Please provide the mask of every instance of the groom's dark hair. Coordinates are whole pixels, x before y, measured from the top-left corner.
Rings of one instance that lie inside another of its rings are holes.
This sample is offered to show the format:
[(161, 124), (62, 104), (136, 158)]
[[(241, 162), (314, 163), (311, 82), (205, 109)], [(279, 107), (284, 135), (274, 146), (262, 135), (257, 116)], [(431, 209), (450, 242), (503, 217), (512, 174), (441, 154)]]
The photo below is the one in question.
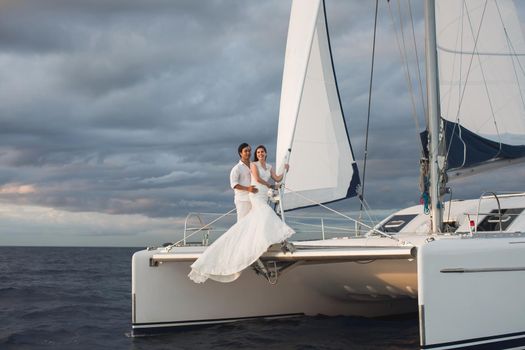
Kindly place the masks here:
[(239, 145), (238, 150), (238, 155), (240, 156), (243, 149), (250, 146), (250, 145), (246, 143), (243, 143)]

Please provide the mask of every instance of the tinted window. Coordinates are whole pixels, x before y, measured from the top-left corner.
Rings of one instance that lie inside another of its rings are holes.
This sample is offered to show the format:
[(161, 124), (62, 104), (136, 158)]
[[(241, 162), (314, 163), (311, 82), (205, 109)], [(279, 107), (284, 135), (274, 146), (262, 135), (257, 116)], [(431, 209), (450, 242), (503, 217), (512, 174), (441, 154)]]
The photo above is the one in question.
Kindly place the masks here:
[(501, 230), (500, 227), (500, 222), (499, 211), (496, 209), (492, 210), (489, 215), (488, 215), (479, 223), (477, 227), (477, 231), (503, 231), (507, 229), (510, 225), (516, 218), (525, 208), (512, 208), (510, 209), (501, 209)]
[(417, 216), (417, 214), (408, 214), (404, 215), (396, 215), (391, 218), (385, 223), (381, 225), (380, 230), (386, 233), (397, 233), (401, 231), (407, 224)]

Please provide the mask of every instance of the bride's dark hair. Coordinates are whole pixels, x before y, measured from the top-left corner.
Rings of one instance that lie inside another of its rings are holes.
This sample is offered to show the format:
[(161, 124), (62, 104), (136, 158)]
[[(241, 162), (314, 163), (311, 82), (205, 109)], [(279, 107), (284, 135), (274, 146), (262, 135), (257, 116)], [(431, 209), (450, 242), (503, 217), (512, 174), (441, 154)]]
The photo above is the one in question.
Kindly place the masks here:
[(258, 161), (257, 154), (257, 150), (263, 148), (261, 149), (265, 149), (264, 150), (267, 155), (267, 151), (264, 145), (260, 145), (258, 146), (257, 146), (254, 153), (254, 157), (253, 162)]

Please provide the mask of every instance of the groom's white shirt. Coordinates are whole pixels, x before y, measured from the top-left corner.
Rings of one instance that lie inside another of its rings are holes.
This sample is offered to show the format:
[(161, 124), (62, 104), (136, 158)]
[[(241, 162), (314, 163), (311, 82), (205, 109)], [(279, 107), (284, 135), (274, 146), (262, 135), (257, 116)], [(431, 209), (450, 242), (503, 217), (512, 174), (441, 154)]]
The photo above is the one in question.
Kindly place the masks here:
[(240, 160), (232, 169), (230, 175), (230, 182), (231, 188), (235, 191), (234, 200), (237, 210), (237, 214), (238, 220), (243, 217), (248, 213), (251, 208), (251, 205), (249, 197), (249, 192), (244, 190), (235, 189), (234, 187), (238, 184), (247, 187), (251, 185), (251, 175), (250, 168)]

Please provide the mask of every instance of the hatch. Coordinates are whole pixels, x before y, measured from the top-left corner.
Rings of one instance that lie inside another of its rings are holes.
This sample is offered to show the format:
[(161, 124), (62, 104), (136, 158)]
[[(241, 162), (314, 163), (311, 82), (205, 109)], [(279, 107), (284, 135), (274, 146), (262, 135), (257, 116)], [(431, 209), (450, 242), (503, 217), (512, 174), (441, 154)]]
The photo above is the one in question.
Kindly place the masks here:
[(418, 214), (404, 214), (402, 215), (396, 215), (392, 216), (389, 220), (381, 225), (379, 229), (383, 232), (388, 233), (397, 233), (401, 231), (405, 226), (415, 218)]

